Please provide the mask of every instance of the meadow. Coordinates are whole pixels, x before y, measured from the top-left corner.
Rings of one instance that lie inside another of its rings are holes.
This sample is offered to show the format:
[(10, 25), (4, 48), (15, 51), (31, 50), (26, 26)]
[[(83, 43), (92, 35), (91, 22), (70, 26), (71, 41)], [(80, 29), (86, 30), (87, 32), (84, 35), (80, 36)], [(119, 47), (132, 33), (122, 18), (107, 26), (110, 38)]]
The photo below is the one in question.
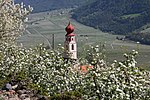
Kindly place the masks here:
[(121, 61), (123, 58), (123, 53), (129, 52), (134, 49), (134, 50), (138, 50), (139, 54), (137, 59), (138, 63), (138, 66), (142, 67), (142, 68), (150, 70), (150, 46), (148, 45), (143, 45), (136, 42), (131, 41), (127, 40), (119, 40), (115, 38), (119, 35), (114, 35), (107, 33), (105, 33), (101, 31), (88, 26), (82, 25), (84, 24), (79, 23), (72, 19), (70, 19), (68, 13), (64, 12), (60, 12), (54, 11), (52, 12), (44, 12), (32, 14), (29, 17), (29, 21), (27, 22), (27, 26), (26, 30), (21, 37), (19, 37), (17, 41), (19, 44), (22, 43), (24, 47), (28, 47), (27, 48), (36, 46), (39, 44), (44, 43), (45, 46), (50, 46), (48, 47), (52, 48), (52, 34), (54, 34), (54, 39), (55, 49), (60, 44), (63, 46), (64, 41), (66, 32), (65, 33), (65, 28), (68, 24), (69, 21), (71, 21), (71, 24), (75, 27), (75, 31), (74, 32), (76, 35), (77, 44), (78, 48), (78, 56), (80, 56), (83, 52), (83, 48), (89, 45), (105, 45), (105, 48), (106, 60), (111, 63), (113, 60), (117, 60)]

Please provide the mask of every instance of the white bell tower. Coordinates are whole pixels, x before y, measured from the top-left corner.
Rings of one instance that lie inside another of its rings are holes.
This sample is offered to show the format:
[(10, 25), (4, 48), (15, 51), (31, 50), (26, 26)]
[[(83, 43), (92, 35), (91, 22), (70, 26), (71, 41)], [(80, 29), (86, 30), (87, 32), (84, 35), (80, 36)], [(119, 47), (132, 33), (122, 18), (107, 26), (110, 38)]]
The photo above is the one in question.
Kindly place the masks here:
[(72, 32), (74, 31), (74, 27), (72, 26), (70, 22), (69, 23), (68, 25), (65, 29), (67, 33), (65, 36), (64, 48), (65, 48), (64, 54), (64, 58), (66, 58), (69, 59), (67, 58), (73, 59), (77, 59), (77, 46), (75, 36), (76, 35)]

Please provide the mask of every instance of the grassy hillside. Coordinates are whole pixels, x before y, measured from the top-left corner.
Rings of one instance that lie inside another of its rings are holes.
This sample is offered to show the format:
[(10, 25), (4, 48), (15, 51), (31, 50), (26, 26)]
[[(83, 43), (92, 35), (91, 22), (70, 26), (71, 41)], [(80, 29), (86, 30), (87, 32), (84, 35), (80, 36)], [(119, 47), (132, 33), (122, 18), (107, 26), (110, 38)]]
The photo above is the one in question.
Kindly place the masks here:
[(117, 34), (126, 34), (136, 30), (148, 23), (150, 22), (150, 0), (96, 0), (96, 1), (90, 4), (79, 8), (74, 11), (73, 18), (80, 22), (93, 27), (101, 29), (101, 30)]
[[(89, 45), (100, 45), (105, 44), (106, 54), (107, 58), (105, 59), (110, 62), (111, 62), (116, 59), (118, 60), (122, 60), (123, 59), (122, 54), (126, 52), (128, 52), (134, 49), (138, 50), (140, 55), (139, 56), (137, 60), (138, 60), (138, 66), (139, 64), (142, 68), (143, 66), (147, 69), (149, 69), (150, 61), (149, 62), (150, 56), (150, 52), (149, 54), (150, 48), (150, 46), (138, 44), (134, 42), (130, 41), (125, 41), (117, 40), (116, 37), (118, 35), (114, 35), (102, 32), (102, 31), (95, 29), (91, 27), (86, 26), (75, 21), (76, 20), (71, 19), (71, 22), (75, 28), (75, 32), (77, 35), (76, 37), (78, 45), (78, 56), (85, 55), (87, 55), (83, 53), (83, 48)], [(51, 49), (52, 39), (52, 34), (55, 34), (55, 48), (57, 48), (58, 44), (62, 44), (62, 47), (65, 39), (65, 33), (66, 35), (65, 28), (68, 24), (69, 19), (68, 19), (67, 15), (59, 15), (58, 12), (60, 11), (50, 11), (52, 12), (48, 12), (49, 14), (48, 16), (46, 12), (31, 14), (29, 17), (28, 27), (24, 34), (17, 40), (18, 43), (22, 43), (25, 47), (33, 47), (41, 43), (44, 43), (45, 46), (49, 46)]]
[(19, 3), (24, 2), (25, 5), (30, 5), (34, 8), (33, 13), (38, 12), (47, 11), (57, 9), (64, 8), (77, 7), (82, 5), (91, 1), (94, 1), (92, 0), (15, 0), (16, 3)]

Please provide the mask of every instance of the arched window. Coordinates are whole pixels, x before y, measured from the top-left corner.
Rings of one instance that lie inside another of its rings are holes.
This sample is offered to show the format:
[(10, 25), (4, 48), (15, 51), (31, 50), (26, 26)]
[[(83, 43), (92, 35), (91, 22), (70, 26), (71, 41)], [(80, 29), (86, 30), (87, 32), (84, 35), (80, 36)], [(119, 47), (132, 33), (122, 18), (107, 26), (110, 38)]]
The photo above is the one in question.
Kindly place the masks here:
[(74, 50), (74, 45), (72, 43), (72, 50)]
[(69, 43), (71, 41), (71, 37), (69, 37)]

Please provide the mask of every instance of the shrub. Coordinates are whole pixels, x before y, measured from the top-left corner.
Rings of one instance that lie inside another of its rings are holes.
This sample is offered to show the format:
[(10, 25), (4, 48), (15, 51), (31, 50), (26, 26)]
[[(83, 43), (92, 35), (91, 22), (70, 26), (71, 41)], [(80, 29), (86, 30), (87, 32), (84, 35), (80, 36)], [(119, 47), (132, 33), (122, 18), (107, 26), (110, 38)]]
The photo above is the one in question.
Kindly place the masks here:
[(113, 66), (107, 66), (107, 68), (104, 66), (100, 66), (100, 64), (96, 64), (94, 68), (87, 73), (84, 79), (84, 83), (85, 97), (92, 100), (94, 99), (105, 100), (132, 100), (130, 99), (136, 100), (134, 99), (142, 100), (146, 100), (150, 98), (149, 96), (149, 92), (150, 88), (149, 89), (150, 82), (148, 73), (150, 72), (139, 70), (141, 69), (136, 66), (135, 56), (137, 55), (137, 51), (132, 51), (132, 52), (128, 54), (124, 54), (125, 58), (126, 58), (124, 61), (120, 62), (115, 61), (112, 65)]
[(41, 94), (47, 95), (53, 98), (72, 98), (87, 99), (91, 100), (96, 99), (124, 100), (133, 99), (145, 99), (145, 100), (149, 99), (150, 88), (150, 72), (143, 70), (136, 66), (135, 56), (138, 54), (135, 50), (130, 53), (124, 54), (125, 60), (123, 61), (115, 61), (111, 66), (107, 66), (105, 61), (101, 55), (102, 52), (97, 51), (94, 53), (95, 47), (90, 48), (94, 49), (87, 58), (93, 58), (89, 59), (82, 58), (78, 63), (80, 65), (80, 63), (84, 64), (88, 64), (94, 66), (93, 68), (89, 69), (86, 73), (82, 73), (79, 68), (81, 66), (72, 64), (71, 60), (66, 61), (63, 57), (63, 49), (53, 50), (48, 50), (43, 47), (43, 45), (40, 45), (34, 48), (30, 48), (28, 49), (21, 47), (8, 43), (1, 43), (0, 54), (0, 80), (1, 84), (6, 84), (4, 83), (13, 80), (23, 81), (27, 87), (36, 90)]

